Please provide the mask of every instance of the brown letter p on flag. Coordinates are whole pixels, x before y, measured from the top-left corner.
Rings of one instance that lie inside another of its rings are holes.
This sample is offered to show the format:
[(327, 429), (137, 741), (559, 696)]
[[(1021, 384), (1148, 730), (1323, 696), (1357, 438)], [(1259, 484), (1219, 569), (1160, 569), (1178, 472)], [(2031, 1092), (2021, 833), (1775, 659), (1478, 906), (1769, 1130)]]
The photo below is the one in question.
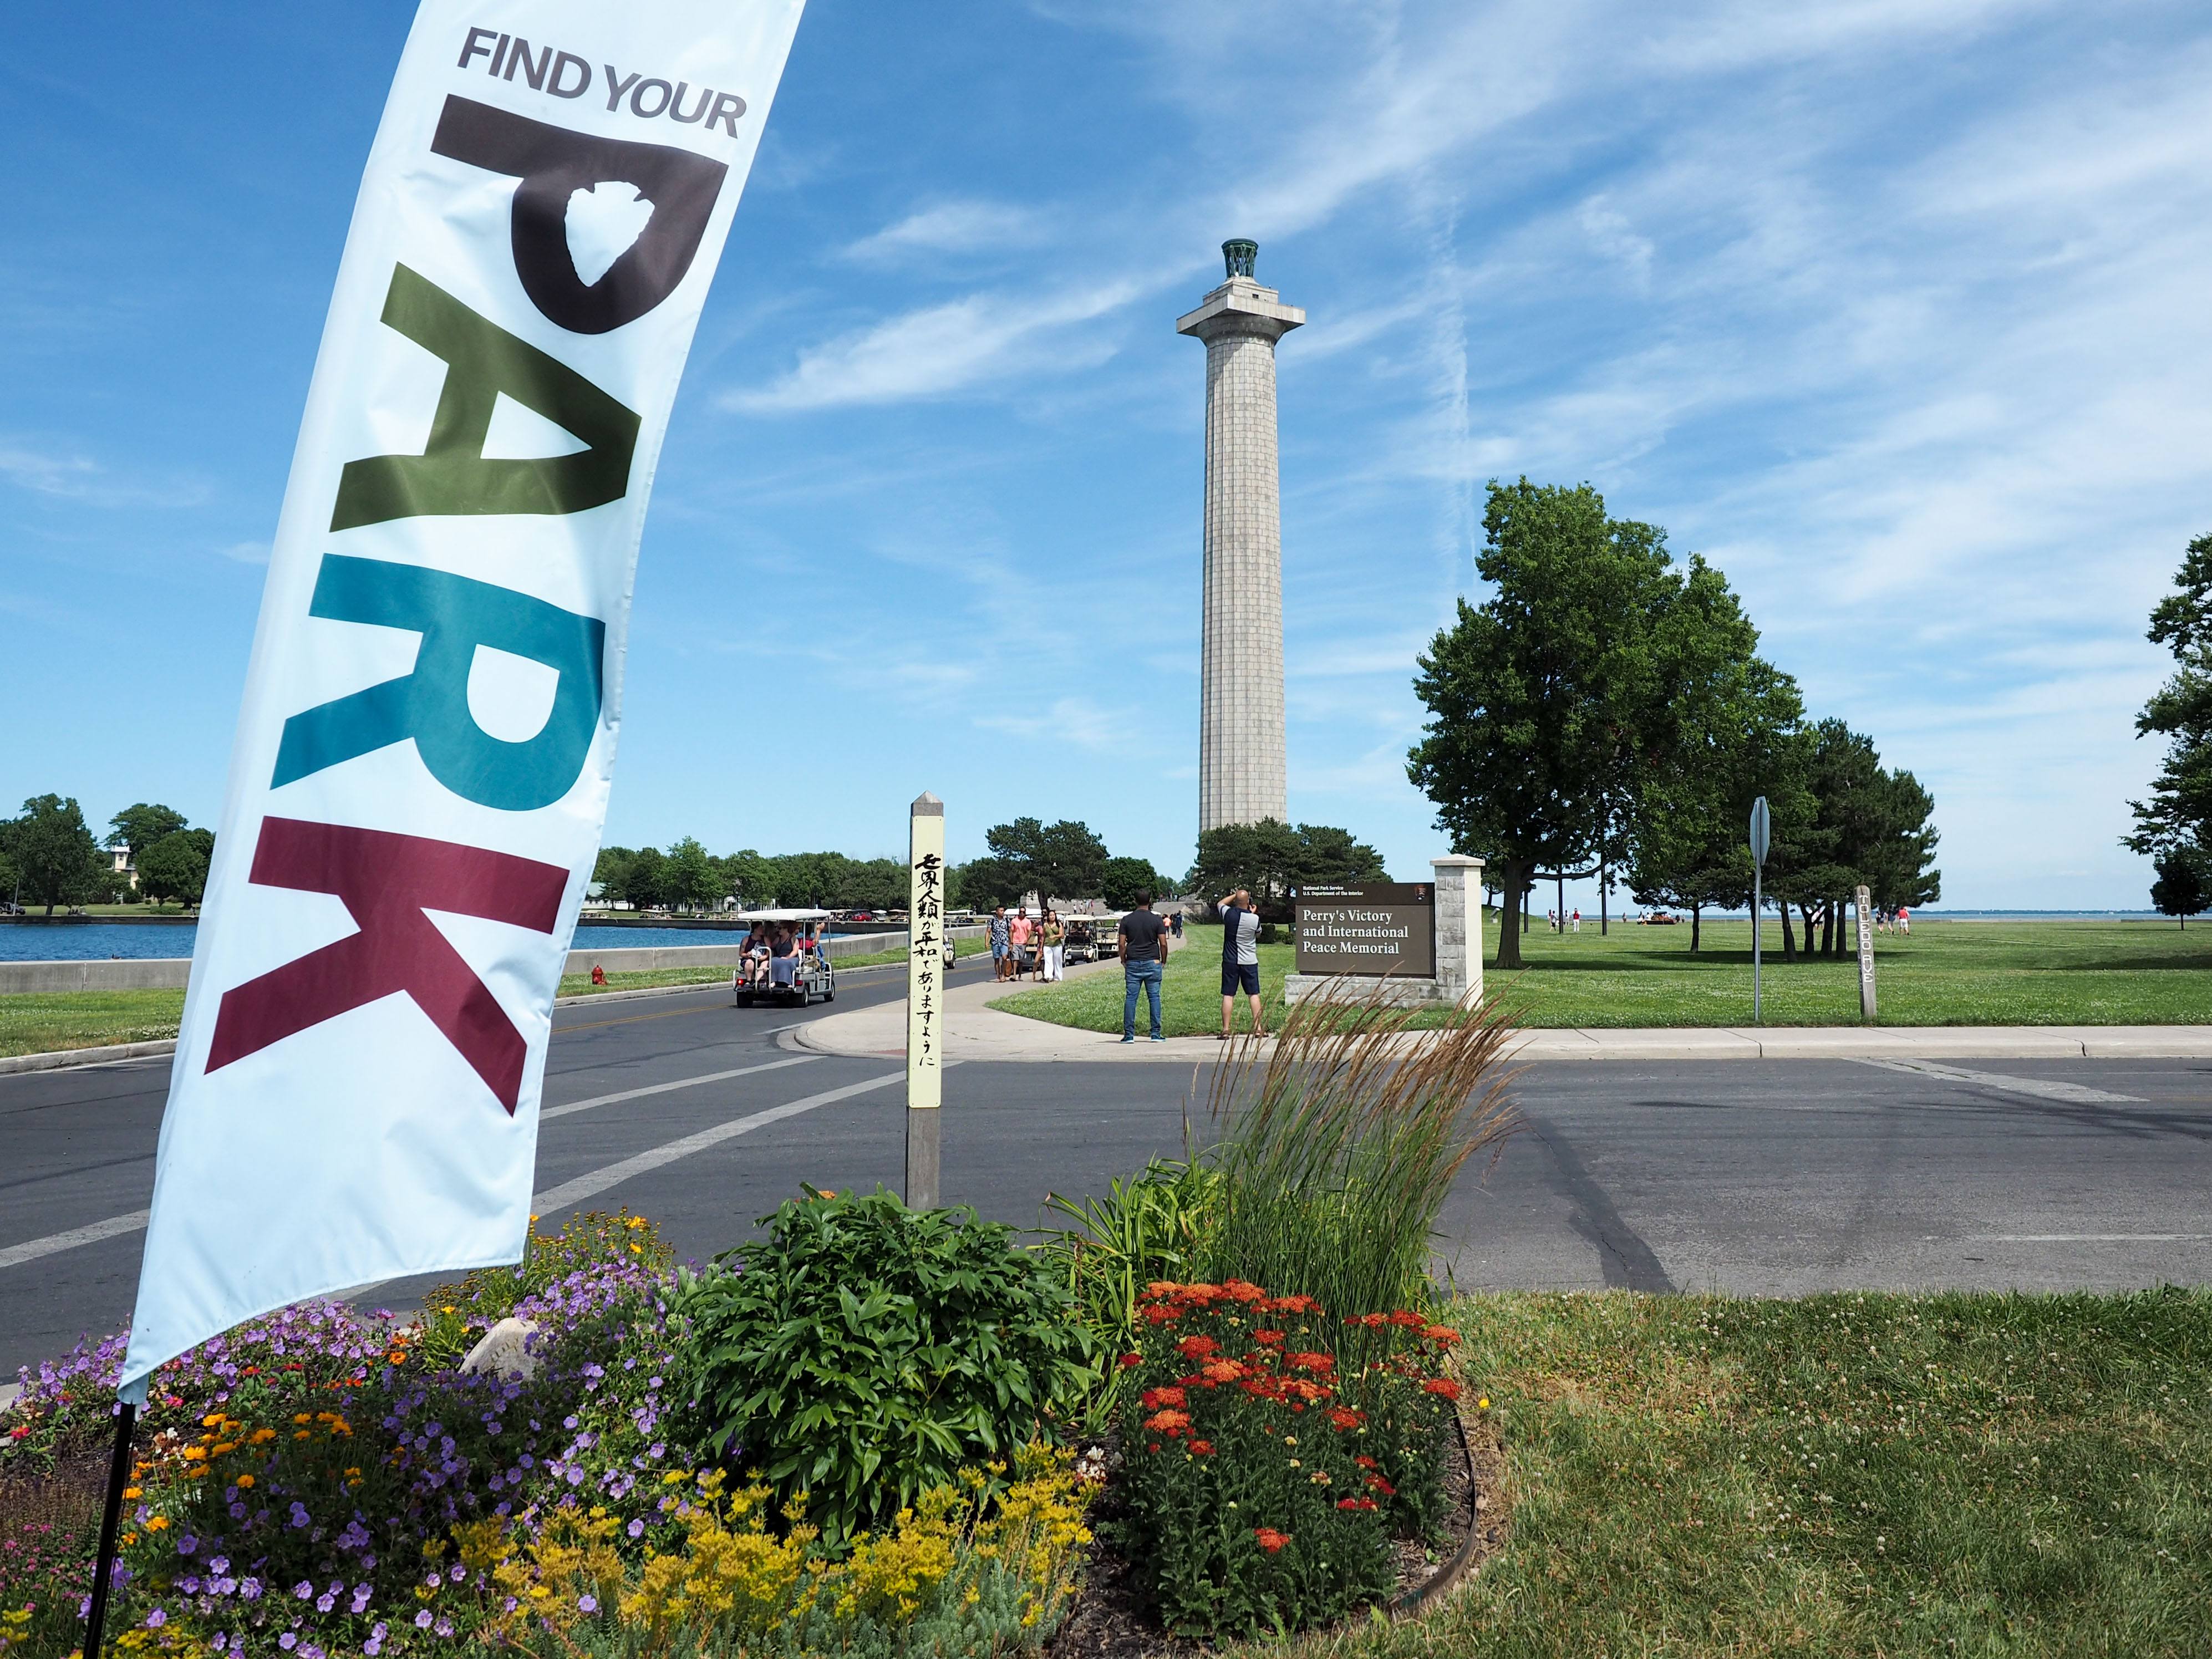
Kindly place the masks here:
[(263, 823), (249, 879), (256, 884), (337, 895), (360, 930), (223, 994), (206, 1067), (211, 1073), (325, 1020), (397, 993), (405, 993), (467, 1060), (512, 1115), (517, 1106), (526, 1055), (526, 1041), (486, 987), (423, 912), (433, 908), (550, 933), (555, 930), (568, 873), (565, 869), (497, 852), (422, 837), (270, 817)]

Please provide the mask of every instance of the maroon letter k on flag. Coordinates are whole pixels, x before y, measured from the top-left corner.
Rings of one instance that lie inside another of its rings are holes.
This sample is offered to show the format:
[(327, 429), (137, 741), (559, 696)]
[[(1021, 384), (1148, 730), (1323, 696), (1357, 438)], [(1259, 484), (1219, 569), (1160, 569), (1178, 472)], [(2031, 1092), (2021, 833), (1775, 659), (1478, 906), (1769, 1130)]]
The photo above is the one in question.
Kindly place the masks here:
[(210, 1073), (354, 1008), (404, 991), (465, 1057), (512, 1115), (517, 1107), (526, 1052), (525, 1040), (485, 986), (423, 913), (434, 908), (550, 933), (555, 929), (568, 872), (563, 868), (489, 850), (405, 835), (270, 817), (263, 823), (249, 878), (256, 884), (333, 894), (343, 901), (360, 930), (223, 994), (206, 1067)]

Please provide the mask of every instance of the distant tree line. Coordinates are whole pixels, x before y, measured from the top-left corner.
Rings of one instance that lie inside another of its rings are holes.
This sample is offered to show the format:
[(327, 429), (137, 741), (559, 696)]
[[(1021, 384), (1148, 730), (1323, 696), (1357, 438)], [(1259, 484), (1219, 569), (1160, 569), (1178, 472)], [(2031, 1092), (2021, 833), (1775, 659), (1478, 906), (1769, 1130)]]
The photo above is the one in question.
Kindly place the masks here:
[(1285, 823), (1270, 817), (1251, 824), (1223, 826), (1200, 833), (1196, 861), (1186, 878), (1187, 890), (1212, 900), (1239, 889), (1248, 890), (1264, 921), (1288, 921), (1295, 892), (1311, 884), (1340, 884), (1385, 879), (1384, 864), (1376, 848), (1356, 840), (1348, 830), (1328, 826)]
[(834, 852), (765, 855), (750, 848), (723, 855), (711, 854), (697, 839), (685, 836), (664, 851), (654, 848), (603, 847), (595, 865), (594, 878), (606, 898), (637, 908), (703, 913), (723, 908), (726, 900), (734, 899), (744, 908), (902, 908), (907, 902), (907, 866), (898, 859), (858, 860)]
[(2166, 750), (2149, 799), (2130, 802), (2136, 826), (2122, 844), (2154, 859), (2155, 876), (2150, 896), (2155, 908), (2182, 921), (2212, 907), (2212, 534), (2189, 543), (2173, 592), (2154, 607), (2147, 637), (2170, 650), (2176, 661), (2175, 673), (2150, 697), (2137, 720), (2138, 735), (2166, 737)]
[(196, 907), (204, 896), (215, 842), (213, 830), (191, 827), (185, 815), (164, 805), (138, 802), (112, 817), (106, 848), (131, 849), (135, 872), (116, 870), (114, 859), (93, 834), (76, 799), (47, 794), (27, 799), (16, 817), (0, 821), (0, 896), (52, 915), (56, 908), (103, 902), (173, 902)]
[(1763, 894), (1781, 913), (1784, 960), (1799, 955), (1791, 908), (1803, 919), (1805, 951), (1838, 955), (1847, 947), (1838, 917), (1856, 885), (1865, 884), (1878, 906), (1924, 906), (1940, 896), (1933, 798), (1909, 771), (1887, 769), (1872, 740), (1835, 719), (1808, 721), (1795, 680), (1758, 654), (1759, 635), (1721, 572), (1695, 555), (1678, 564), (1660, 526), (1611, 518), (1595, 489), (1532, 484), (1490, 483), (1478, 574), (1496, 589), (1480, 606), (1466, 603), (1419, 660), (1415, 690), (1429, 716), (1408, 760), (1409, 775), (1431, 798), (1455, 850), (1486, 859), (1485, 878), (1502, 896), (1499, 967), (1518, 967), (1525, 902), (1539, 883), (1596, 878), (1605, 890), (1625, 884), (1640, 902), (1690, 910), (1689, 949), (1698, 950), (1702, 908), (1748, 907), (1753, 885), (1746, 830), (1753, 799), (1765, 796), (1772, 819)]

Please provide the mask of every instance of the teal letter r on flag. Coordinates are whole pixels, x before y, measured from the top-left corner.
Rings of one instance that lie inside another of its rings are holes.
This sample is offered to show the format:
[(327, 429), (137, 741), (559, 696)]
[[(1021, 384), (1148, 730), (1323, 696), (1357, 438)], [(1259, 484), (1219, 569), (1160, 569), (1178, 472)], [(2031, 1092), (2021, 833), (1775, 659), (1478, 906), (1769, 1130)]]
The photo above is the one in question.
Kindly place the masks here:
[[(270, 787), (276, 787), (411, 737), (427, 769), (445, 787), (482, 805), (517, 811), (543, 808), (566, 795), (582, 770), (601, 709), (605, 623), (506, 588), (423, 567), (340, 555), (327, 555), (319, 572), (310, 611), (315, 617), (410, 630), (423, 636), (413, 672), (313, 708), (286, 720)], [(550, 712), (537, 733), (520, 742), (495, 738), (477, 725), (467, 704), (470, 674), (480, 644), (531, 659), (554, 671), (558, 678)]]

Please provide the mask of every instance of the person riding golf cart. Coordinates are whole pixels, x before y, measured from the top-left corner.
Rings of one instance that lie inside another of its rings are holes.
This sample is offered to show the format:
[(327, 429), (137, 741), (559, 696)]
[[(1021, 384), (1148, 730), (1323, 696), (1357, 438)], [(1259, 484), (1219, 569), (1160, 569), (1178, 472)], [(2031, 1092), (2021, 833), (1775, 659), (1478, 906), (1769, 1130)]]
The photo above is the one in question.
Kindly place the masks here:
[(822, 943), (830, 913), (821, 908), (775, 908), (743, 913), (738, 919), (752, 925), (747, 938), (745, 958), (732, 973), (734, 1006), (747, 1009), (758, 1001), (775, 1006), (787, 1004), (804, 1007), (814, 1001), (830, 1002), (835, 999), (835, 972)]

